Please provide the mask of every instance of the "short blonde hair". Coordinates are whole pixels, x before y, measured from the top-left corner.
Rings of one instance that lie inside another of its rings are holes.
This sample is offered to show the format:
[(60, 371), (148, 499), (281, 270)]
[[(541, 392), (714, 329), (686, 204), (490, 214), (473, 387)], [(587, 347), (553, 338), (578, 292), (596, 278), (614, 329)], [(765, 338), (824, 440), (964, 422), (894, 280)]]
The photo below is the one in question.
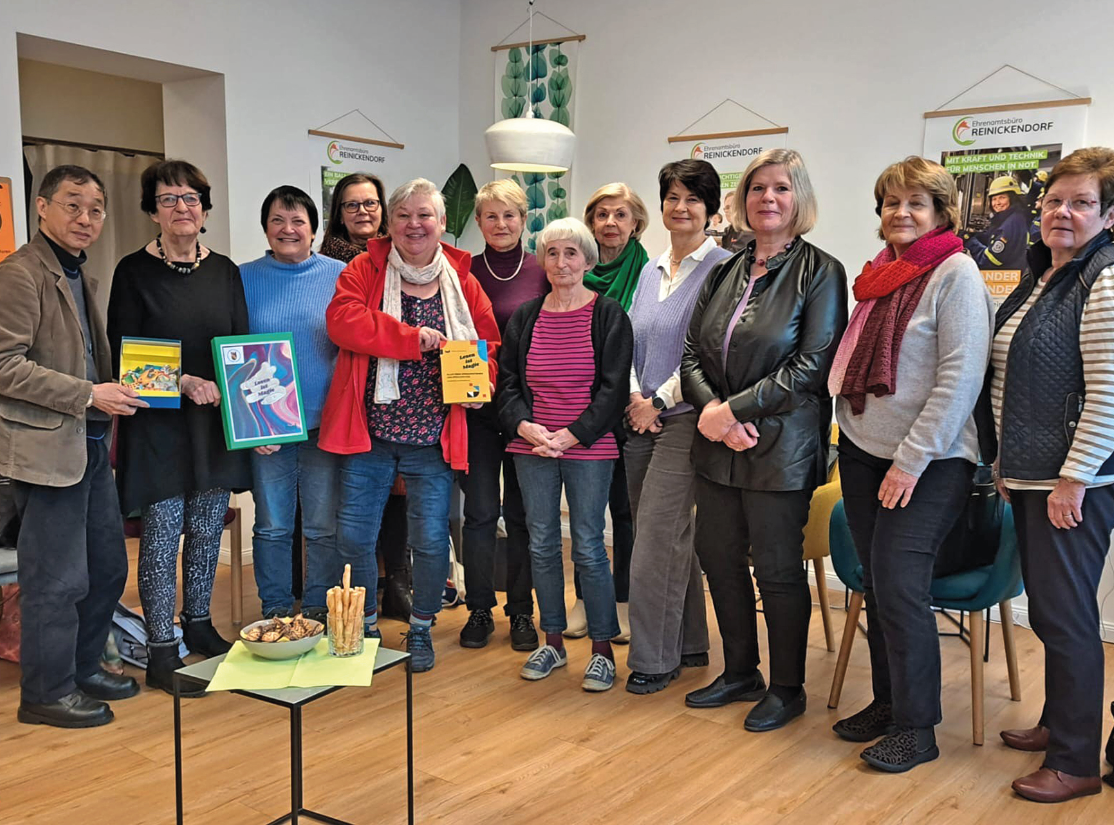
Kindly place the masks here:
[[(876, 206), (875, 212), (880, 218), (884, 200), (887, 194), (894, 190), (923, 189), (931, 195), (935, 211), (945, 219), (944, 226), (951, 231), (956, 231), (960, 224), (959, 196), (954, 176), (938, 163), (918, 156), (910, 156), (902, 161), (891, 164), (879, 176), (874, 187)], [(880, 225), (878, 232), (879, 239), (885, 239)]]
[(547, 249), (550, 244), (562, 240), (573, 240), (580, 249), (586, 260), (586, 271), (594, 268), (598, 262), (598, 249), (594, 235), (586, 224), (575, 218), (570, 217), (556, 220), (548, 224), (536, 237), (536, 256), (539, 264), (544, 270)]
[(795, 149), (768, 149), (756, 157), (746, 169), (735, 191), (735, 197), (728, 218), (736, 230), (752, 231), (746, 219), (746, 197), (754, 175), (763, 167), (776, 165), (785, 167), (792, 185), (794, 210), (790, 231), (794, 237), (804, 235), (814, 228), (818, 214), (818, 207), (813, 188), (802, 157)]
[(490, 203), (499, 202), (516, 207), (521, 216), (525, 218), (528, 211), (528, 201), (525, 193), (519, 185), (511, 177), (490, 182), (484, 185), (477, 193), (475, 203), (475, 217), (479, 219), (482, 209)]
[(623, 182), (614, 182), (602, 186), (593, 193), (584, 210), (584, 224), (591, 229), (593, 222), (593, 213), (601, 201), (610, 198), (617, 198), (625, 200), (629, 206), (635, 221), (635, 225), (632, 235), (632, 239), (639, 240), (647, 227), (649, 221), (647, 208), (641, 198)]
[(416, 178), (396, 188), (392, 193), (388, 202), (386, 216), (389, 221), (397, 208), (403, 203), (414, 196), (424, 196), (430, 199), (435, 209), (439, 222), (445, 218), (446, 212), (443, 195), (435, 184), (425, 178)]

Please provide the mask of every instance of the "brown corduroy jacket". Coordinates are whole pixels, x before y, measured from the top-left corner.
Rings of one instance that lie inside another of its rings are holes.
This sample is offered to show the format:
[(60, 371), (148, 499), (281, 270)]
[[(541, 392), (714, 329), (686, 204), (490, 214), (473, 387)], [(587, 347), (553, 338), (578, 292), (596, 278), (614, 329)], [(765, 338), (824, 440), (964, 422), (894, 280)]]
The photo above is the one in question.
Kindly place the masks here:
[[(0, 475), (35, 484), (60, 487), (74, 485), (82, 479), (86, 466), (86, 407), (93, 385), (86, 377), (85, 340), (76, 304), (60, 263), (42, 234), (38, 235), (0, 263)], [(98, 381), (112, 381), (111, 357), (104, 319), (97, 310), (95, 282), (83, 275)]]

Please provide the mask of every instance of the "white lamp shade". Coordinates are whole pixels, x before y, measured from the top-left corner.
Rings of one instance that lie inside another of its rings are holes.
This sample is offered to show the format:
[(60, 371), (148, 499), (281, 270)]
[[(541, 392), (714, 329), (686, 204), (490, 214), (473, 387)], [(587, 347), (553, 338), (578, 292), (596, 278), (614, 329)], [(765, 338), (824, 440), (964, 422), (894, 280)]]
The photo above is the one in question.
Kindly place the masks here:
[(538, 117), (519, 117), (499, 121), (485, 131), (485, 140), (493, 168), (508, 171), (543, 173), (566, 172), (571, 166), (575, 150), (575, 135), (570, 129), (559, 123)]

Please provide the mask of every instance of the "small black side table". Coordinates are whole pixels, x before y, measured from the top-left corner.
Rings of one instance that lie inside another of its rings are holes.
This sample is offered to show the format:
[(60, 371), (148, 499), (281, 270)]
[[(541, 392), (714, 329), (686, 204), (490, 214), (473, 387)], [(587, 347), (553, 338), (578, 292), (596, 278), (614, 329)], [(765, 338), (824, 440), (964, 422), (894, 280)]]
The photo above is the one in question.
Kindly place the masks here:
[[(302, 707), (317, 699), (340, 690), (345, 686), (320, 686), (311, 688), (291, 688), (276, 690), (234, 690), (229, 692), (288, 708), (290, 713), (291, 811), (266, 825), (279, 825), (286, 822), (297, 825), (302, 818), (332, 825), (352, 825), (344, 821), (305, 808), (303, 803), (302, 760)], [(183, 803), (181, 713), (181, 688), (183, 681), (207, 686), (213, 677), (219, 663), (224, 659), (224, 655), (178, 669), (173, 675), (174, 699), (175, 767), (177, 825), (183, 825), (184, 810)], [(408, 823), (414, 825), (413, 719), (412, 706), (412, 673), (410, 665), (410, 654), (385, 648), (381, 645), (378, 649), (374, 669), (376, 674), (401, 664), (405, 665), (406, 677)]]

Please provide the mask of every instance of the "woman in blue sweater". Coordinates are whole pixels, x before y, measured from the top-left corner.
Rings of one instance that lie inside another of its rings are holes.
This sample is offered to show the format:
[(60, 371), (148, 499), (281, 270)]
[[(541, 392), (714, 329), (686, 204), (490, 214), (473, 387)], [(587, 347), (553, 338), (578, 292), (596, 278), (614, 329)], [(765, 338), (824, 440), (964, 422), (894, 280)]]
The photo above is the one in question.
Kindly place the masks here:
[(309, 438), (306, 442), (257, 447), (252, 457), (253, 491), (256, 513), (253, 535), (254, 570), (264, 617), (293, 615), (291, 550), (297, 501), (300, 494), (307, 559), (302, 612), (315, 619), (326, 616), (325, 590), (340, 579), (336, 551), (336, 518), (340, 458), (317, 447), (318, 429), (337, 350), (325, 331), (325, 310), (331, 300), (343, 263), (310, 250), (318, 227), (318, 210), (309, 195), (294, 186), (280, 186), (268, 194), (261, 207), (261, 222), (271, 249), (263, 257), (240, 266), (252, 334), (286, 332), (293, 334)]
[(658, 692), (679, 676), (682, 667), (708, 665), (708, 636), (702, 576), (693, 546), (694, 471), (690, 455), (698, 415), (681, 395), (680, 365), (686, 331), (700, 289), (715, 264), (731, 255), (705, 235), (710, 216), (719, 212), (721, 178), (707, 161), (689, 159), (665, 164), (658, 175), (663, 221), (672, 243), (660, 257), (650, 260), (642, 270), (629, 312), (634, 332), (634, 353), (627, 421), (631, 433), (624, 449), (628, 487), (635, 520), (635, 536), (630, 573), (630, 606), (631, 646), (627, 661), (631, 671), (625, 688), (636, 695)]

